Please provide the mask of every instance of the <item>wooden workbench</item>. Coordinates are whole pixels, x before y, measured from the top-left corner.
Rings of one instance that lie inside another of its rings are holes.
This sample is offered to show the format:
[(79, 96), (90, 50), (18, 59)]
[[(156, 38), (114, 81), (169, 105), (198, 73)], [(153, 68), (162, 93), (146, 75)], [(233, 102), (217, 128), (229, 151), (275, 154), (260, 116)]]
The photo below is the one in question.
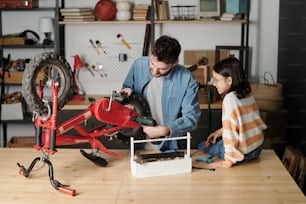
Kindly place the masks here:
[[(288, 173), (276, 155), (272, 150), (263, 150), (260, 160), (241, 165), (235, 166), (229, 169), (218, 169), (214, 171), (199, 169), (193, 169), (192, 173), (148, 178), (136, 178), (131, 175), (130, 169), (129, 150), (112, 150), (124, 155), (124, 159), (119, 159), (102, 154), (109, 162), (109, 167), (100, 167), (96, 166), (82, 156), (77, 149), (58, 149), (57, 153), (49, 157), (53, 163), (55, 179), (64, 184), (70, 184), (77, 192), (75, 198), (55, 190), (51, 185), (49, 181), (47, 166), (31, 173), (28, 179), (18, 174), (19, 169), (15, 163), (19, 162), (27, 168), (33, 158), (40, 156), (40, 152), (30, 148), (1, 148), (0, 153), (1, 166), (0, 171), (0, 203), (7, 204), (20, 203), (24, 204), (59, 203), (72, 204), (81, 203), (103, 203), (107, 204), (124, 203), (146, 203), (150, 204), (173, 203), (220, 203), (277, 204), (281, 203), (285, 204), (306, 203), (305, 197)], [(192, 158), (204, 155), (197, 153)], [(204, 163), (193, 163), (198, 166)], [(41, 165), (40, 164), (34, 168), (36, 169)]]
[[(107, 96), (90, 95), (88, 96), (84, 96), (85, 101), (76, 102), (70, 101), (61, 109), (64, 110), (84, 110), (88, 108), (91, 102), (87, 99), (91, 98), (95, 99), (97, 101), (102, 98), (105, 97), (109, 97)], [(222, 101), (218, 101), (216, 102), (211, 104), (210, 107), (212, 109), (221, 109), (222, 105)], [(208, 108), (208, 104), (200, 104), (200, 108), (202, 109), (206, 109)]]

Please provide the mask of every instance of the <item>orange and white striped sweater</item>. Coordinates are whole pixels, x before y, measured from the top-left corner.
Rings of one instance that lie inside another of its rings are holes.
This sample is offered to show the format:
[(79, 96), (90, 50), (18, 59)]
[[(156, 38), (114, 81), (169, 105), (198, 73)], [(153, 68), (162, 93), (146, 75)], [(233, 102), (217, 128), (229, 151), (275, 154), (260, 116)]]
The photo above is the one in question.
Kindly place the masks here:
[(224, 97), (222, 107), (222, 121), (223, 131), (222, 136), (224, 144), (225, 149), (225, 153), (224, 158), (234, 164), (244, 159), (244, 155), (254, 150), (258, 147), (263, 144), (264, 138), (263, 130), (267, 128), (266, 124), (264, 122), (261, 118), (259, 112), (258, 107), (255, 100), (253, 96), (248, 96), (242, 99), (238, 99), (234, 92), (230, 92)]

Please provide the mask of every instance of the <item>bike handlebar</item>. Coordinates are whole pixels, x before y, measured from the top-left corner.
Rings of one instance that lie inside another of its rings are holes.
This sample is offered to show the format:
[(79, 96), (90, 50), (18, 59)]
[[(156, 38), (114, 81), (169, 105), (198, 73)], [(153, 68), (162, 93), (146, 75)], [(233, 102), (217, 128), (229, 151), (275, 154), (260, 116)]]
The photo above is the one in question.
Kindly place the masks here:
[(63, 187), (58, 187), (58, 190), (63, 193), (73, 196), (77, 195), (76, 194), (76, 190), (75, 189), (71, 189), (66, 187), (61, 186)]

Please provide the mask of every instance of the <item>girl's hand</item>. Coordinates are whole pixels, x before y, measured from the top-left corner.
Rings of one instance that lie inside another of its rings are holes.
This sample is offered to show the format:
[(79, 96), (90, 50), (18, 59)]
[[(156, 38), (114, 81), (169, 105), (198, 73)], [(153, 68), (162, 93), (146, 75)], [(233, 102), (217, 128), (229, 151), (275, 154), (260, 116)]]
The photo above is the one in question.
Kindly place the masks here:
[(214, 144), (216, 143), (218, 138), (222, 137), (222, 128), (214, 132), (209, 135), (205, 143), (206, 146), (209, 147), (213, 144)]

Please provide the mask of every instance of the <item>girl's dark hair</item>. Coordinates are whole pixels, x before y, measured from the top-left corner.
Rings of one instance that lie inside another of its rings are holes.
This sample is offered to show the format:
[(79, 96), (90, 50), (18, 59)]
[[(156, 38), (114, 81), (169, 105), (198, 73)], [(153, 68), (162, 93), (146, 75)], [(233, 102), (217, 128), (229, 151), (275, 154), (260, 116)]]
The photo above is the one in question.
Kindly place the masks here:
[(179, 55), (181, 51), (181, 47), (180, 43), (176, 39), (166, 35), (163, 35), (155, 41), (152, 50), (152, 54), (156, 56), (159, 62), (160, 61), (161, 61), (167, 64), (172, 64), (176, 63), (179, 57)]
[(229, 92), (234, 91), (235, 91), (237, 96), (239, 99), (244, 98), (251, 92), (251, 89), (250, 84), (244, 71), (243, 67), (241, 63), (238, 59), (233, 57), (229, 57), (229, 58), (224, 59), (216, 64), (213, 69), (215, 72), (225, 77), (232, 77), (232, 84), (230, 88)]

